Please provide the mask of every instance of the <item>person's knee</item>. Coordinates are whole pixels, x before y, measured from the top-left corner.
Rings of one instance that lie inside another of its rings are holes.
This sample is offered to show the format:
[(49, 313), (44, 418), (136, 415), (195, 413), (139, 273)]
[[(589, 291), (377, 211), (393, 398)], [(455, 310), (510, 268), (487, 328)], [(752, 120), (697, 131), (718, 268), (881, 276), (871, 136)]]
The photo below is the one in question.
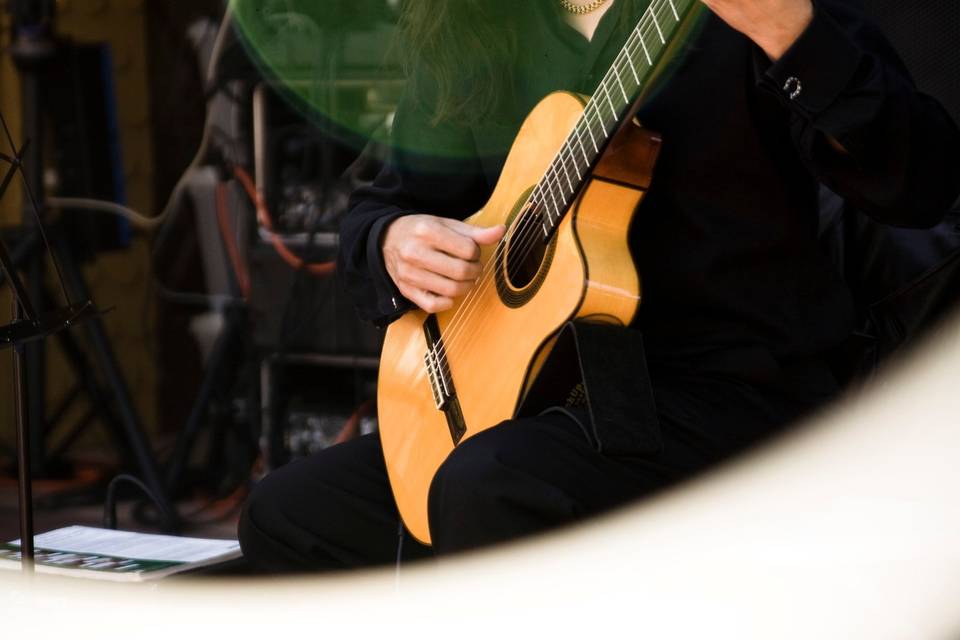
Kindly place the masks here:
[(553, 418), (507, 421), (463, 441), (438, 469), (430, 489), (428, 504), (429, 523), (435, 550), (441, 552), (465, 550), (530, 534), (573, 520), (580, 515), (580, 507), (569, 490), (573, 471), (560, 461), (576, 459), (570, 452), (592, 451), (576, 423)]
[(298, 558), (297, 541), (291, 537), (302, 528), (298, 520), (297, 498), (302, 462), (298, 461), (274, 471), (258, 482), (251, 491), (240, 517), (237, 533), (242, 552), (253, 567), (263, 570), (289, 570), (296, 563), (291, 559)]
[(249, 555), (266, 540), (273, 537), (270, 532), (271, 524), (277, 522), (280, 509), (280, 497), (281, 493), (278, 489), (279, 482), (275, 474), (270, 474), (257, 483), (253, 488), (245, 503), (238, 526), (238, 536), (241, 547), (245, 555)]
[(428, 502), (428, 512), (431, 530), (469, 526), (469, 520), (487, 517), (502, 493), (501, 489), (508, 480), (510, 469), (504, 461), (504, 439), (499, 436), (499, 426), (467, 439), (454, 449), (437, 471), (430, 487)]

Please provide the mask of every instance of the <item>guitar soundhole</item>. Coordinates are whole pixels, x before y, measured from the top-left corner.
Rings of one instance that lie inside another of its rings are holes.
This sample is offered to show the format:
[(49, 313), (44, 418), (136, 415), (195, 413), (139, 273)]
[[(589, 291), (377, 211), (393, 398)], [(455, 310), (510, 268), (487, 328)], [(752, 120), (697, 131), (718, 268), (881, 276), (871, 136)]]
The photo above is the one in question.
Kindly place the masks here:
[(506, 246), (506, 268), (508, 281), (514, 289), (523, 289), (532, 283), (541, 270), (548, 245), (545, 241), (538, 215), (532, 209), (525, 209), (517, 221)]
[(510, 227), (509, 235), (503, 251), (499, 253), (497, 260), (496, 283), (499, 296), (502, 302), (509, 307), (517, 308), (523, 305), (537, 293), (549, 270), (556, 244), (556, 234), (552, 234), (550, 241), (545, 241), (543, 222), (535, 205), (518, 209), (517, 213), (510, 218), (516, 221)]

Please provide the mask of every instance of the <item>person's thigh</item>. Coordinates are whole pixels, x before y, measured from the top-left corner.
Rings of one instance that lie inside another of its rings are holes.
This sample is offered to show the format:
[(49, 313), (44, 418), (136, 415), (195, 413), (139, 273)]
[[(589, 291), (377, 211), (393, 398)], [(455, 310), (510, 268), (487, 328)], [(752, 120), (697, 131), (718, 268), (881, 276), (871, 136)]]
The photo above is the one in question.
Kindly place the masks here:
[[(239, 536), (245, 558), (254, 569), (271, 572), (334, 569), (392, 563), (395, 559), (398, 546), (399, 517), (386, 474), (379, 438), (373, 435), (358, 438), (281, 467), (262, 479), (253, 490), (240, 521)], [(406, 559), (429, 555), (429, 551), (407, 535), (403, 548)]]
[[(680, 482), (778, 431), (805, 409), (802, 404), (762, 392), (743, 381), (690, 375), (658, 376), (654, 389), (663, 448), (655, 454), (613, 456), (598, 452), (578, 422), (560, 413), (507, 421), (461, 442), (440, 468), (431, 486), (429, 505), (430, 529), (436, 553), (464, 550), (523, 536), (606, 511)], [(588, 418), (579, 414), (580, 423)]]
[[(803, 410), (802, 405), (767, 394), (739, 381), (683, 375), (656, 375), (654, 383), (663, 447), (657, 454), (612, 457), (597, 451), (578, 423), (560, 413), (508, 421), (469, 438), (456, 447), (438, 471), (429, 494), (430, 529), (436, 553), (445, 553), (473, 548), (534, 533), (610, 509), (680, 481), (775, 431)], [(254, 567), (274, 571), (351, 567), (392, 562), (395, 556), (399, 518), (385, 471), (379, 438), (369, 436), (332, 448), (273, 472), (256, 487), (240, 522), (240, 536), (245, 555)], [(430, 551), (407, 535), (404, 549), (406, 558), (426, 556)]]
[(652, 459), (615, 458), (599, 453), (587, 439), (578, 423), (563, 414), (552, 414), (508, 421), (480, 433), (462, 442), (441, 466), (431, 486), (429, 505), (430, 529), (436, 553), (445, 553), (469, 549), (534, 533), (604, 511), (664, 485), (669, 480), (660, 464), (651, 464)]

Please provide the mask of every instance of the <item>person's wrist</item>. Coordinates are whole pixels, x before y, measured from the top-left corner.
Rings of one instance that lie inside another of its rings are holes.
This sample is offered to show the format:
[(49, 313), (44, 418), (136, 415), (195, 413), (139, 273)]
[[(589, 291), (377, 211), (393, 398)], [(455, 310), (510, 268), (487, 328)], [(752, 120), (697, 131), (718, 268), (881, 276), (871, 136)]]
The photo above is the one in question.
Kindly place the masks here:
[(780, 15), (769, 25), (757, 30), (754, 34), (749, 34), (750, 38), (760, 47), (771, 61), (776, 61), (783, 56), (811, 24), (814, 16), (814, 8), (812, 2), (797, 2), (794, 10), (785, 15)]

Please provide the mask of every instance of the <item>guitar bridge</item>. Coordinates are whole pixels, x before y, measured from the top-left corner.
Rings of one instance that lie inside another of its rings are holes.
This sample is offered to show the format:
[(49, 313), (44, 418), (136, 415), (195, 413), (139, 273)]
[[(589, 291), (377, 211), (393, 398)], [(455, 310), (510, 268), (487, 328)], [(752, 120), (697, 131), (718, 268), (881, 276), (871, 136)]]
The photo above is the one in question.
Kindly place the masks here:
[(423, 329), (427, 344), (427, 349), (424, 355), (424, 363), (428, 379), (437, 409), (445, 414), (454, 445), (458, 444), (465, 434), (466, 429), (463, 417), (455, 389), (445, 348), (437, 320), (435, 315), (429, 315), (423, 325)]
[(441, 346), (437, 345), (430, 345), (424, 356), (424, 360), (437, 410), (444, 410), (448, 404), (451, 397), (449, 375), (446, 370), (447, 362)]

